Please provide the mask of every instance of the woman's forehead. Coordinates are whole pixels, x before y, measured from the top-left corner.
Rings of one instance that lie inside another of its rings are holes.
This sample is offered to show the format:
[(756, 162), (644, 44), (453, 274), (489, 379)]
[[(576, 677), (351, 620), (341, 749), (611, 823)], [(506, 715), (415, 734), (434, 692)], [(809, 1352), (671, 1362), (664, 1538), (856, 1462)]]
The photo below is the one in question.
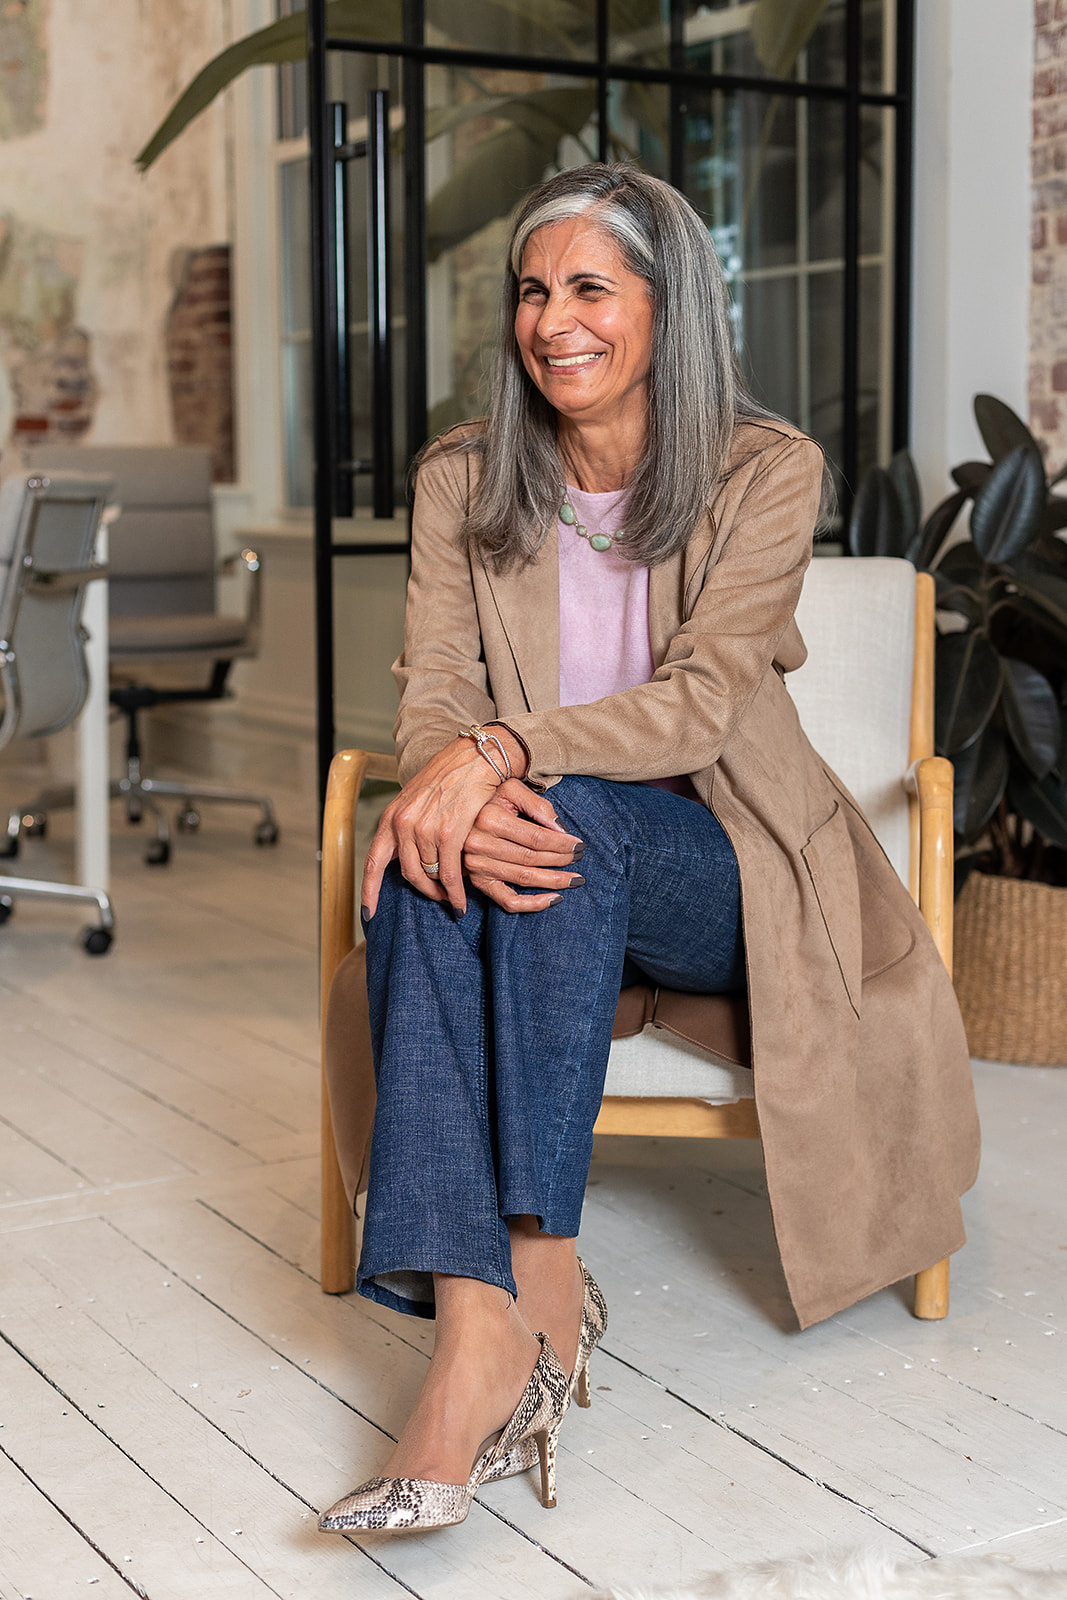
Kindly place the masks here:
[(620, 275), (629, 271), (618, 243), (609, 231), (590, 217), (582, 215), (544, 224), (531, 234), (523, 249), (520, 273), (537, 270), (535, 263), (579, 271), (597, 266), (614, 269)]

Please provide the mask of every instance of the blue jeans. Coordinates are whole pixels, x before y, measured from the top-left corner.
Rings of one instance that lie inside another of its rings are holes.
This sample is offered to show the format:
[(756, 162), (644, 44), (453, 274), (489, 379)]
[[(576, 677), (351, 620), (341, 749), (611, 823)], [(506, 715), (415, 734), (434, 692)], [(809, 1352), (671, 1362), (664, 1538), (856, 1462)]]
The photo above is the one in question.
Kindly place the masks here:
[(371, 1027), (378, 1094), (357, 1286), (362, 1294), (398, 1310), (433, 1316), (433, 1271), (477, 1278), (515, 1293), (506, 1218), (533, 1214), (548, 1234), (577, 1236), (620, 986), (644, 976), (667, 987), (698, 992), (729, 992), (745, 985), (739, 882), (733, 848), (713, 814), (694, 801), (651, 786), (568, 776), (549, 792), (560, 822), (586, 844), (578, 870), (586, 884), (566, 890), (559, 904), (532, 914), (507, 913), (472, 889), (464, 917), (410, 888), (394, 863), (386, 875), (375, 916), (365, 922)]

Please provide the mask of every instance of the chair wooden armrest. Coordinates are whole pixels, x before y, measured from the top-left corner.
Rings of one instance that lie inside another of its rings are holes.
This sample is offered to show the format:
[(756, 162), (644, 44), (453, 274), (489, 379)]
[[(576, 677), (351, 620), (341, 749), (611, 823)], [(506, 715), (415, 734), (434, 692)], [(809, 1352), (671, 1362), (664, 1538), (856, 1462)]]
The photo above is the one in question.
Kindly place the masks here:
[[(349, 750), (338, 753), (331, 763), (323, 820), (321, 878), (320, 1019), (324, 1031), (330, 990), (338, 966), (355, 944), (356, 813), (363, 782), (368, 777), (397, 781), (396, 757), (372, 752)], [(321, 1285), (326, 1293), (345, 1293), (354, 1286), (353, 1213), (346, 1196), (338, 1162), (326, 1082), (323, 1075), (321, 1099)]]

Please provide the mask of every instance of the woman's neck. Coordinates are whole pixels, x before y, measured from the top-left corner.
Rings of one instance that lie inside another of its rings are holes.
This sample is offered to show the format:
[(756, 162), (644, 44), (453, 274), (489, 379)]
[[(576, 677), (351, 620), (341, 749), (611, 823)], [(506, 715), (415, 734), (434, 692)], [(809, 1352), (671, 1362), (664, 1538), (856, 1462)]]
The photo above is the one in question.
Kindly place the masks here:
[(623, 489), (627, 486), (643, 454), (644, 439), (629, 441), (603, 426), (578, 424), (567, 418), (560, 416), (557, 435), (559, 452), (566, 482), (585, 492), (600, 493)]

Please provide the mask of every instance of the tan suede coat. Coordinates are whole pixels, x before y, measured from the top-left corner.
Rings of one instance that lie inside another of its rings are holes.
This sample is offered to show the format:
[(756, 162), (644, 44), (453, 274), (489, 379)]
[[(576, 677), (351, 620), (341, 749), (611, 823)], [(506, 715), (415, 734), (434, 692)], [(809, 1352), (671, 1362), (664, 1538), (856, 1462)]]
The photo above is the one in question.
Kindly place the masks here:
[(682, 553), (650, 571), (650, 627), (656, 672), (649, 683), (589, 705), (559, 708), (558, 549), (551, 535), (534, 565), (497, 576), (468, 555), (461, 534), (477, 457), (435, 451), (419, 475), (404, 651), (394, 670), (403, 698), (395, 729), (401, 776), (405, 780), (471, 721), (505, 720), (531, 750), (530, 782), (546, 785), (569, 773), (626, 781), (685, 773), (720, 820), (736, 851), (741, 879), (755, 1089), (774, 1223), (787, 1283), (801, 1326), (807, 1326), (957, 1250), (964, 1241), (959, 1199), (977, 1174), (978, 1129), (966, 1043), (952, 987), (921, 917), (851, 797), (808, 744), (783, 678), (807, 653), (793, 618), (810, 552), (823, 472), (819, 447), (786, 425), (742, 424), (717, 496)]

